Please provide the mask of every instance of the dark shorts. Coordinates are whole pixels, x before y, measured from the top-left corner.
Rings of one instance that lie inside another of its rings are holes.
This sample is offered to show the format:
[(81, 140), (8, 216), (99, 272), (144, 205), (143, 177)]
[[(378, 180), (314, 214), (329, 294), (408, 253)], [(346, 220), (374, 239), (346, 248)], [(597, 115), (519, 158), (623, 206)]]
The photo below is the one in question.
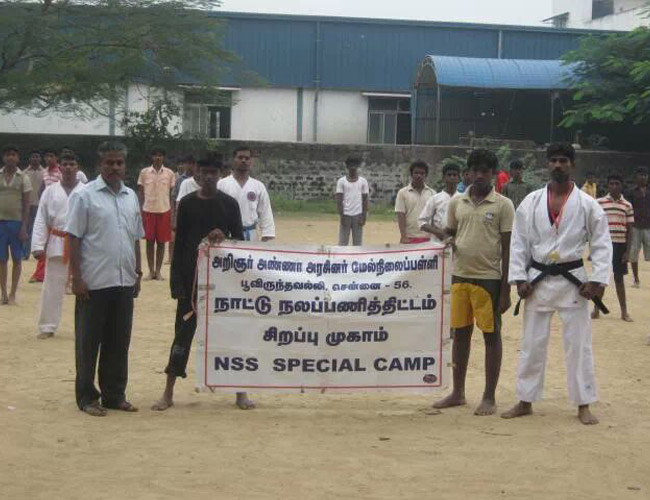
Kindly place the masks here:
[(623, 262), (622, 258), (627, 248), (627, 243), (613, 243), (613, 253), (612, 264), (613, 272), (615, 276), (624, 276), (628, 274), (628, 269), (627, 262)]
[(479, 329), (485, 333), (501, 333), (501, 317), (499, 304), (500, 300), (501, 280), (489, 279), (470, 279), (452, 275), (451, 304), (451, 327), (455, 329), (467, 328), (476, 324)]
[(23, 242), (21, 242), (19, 236), (22, 225), (22, 221), (4, 220), (0, 220), (0, 261), (7, 261), (9, 258), (9, 250), (11, 250), (11, 256), (14, 261), (23, 259)]

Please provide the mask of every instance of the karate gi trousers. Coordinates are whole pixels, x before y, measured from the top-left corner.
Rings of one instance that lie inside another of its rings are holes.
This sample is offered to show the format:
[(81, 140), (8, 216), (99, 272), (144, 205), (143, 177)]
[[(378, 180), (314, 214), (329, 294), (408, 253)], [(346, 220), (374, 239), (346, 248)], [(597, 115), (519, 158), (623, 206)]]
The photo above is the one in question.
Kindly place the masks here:
[(63, 264), (63, 257), (52, 257), (47, 260), (47, 265), (45, 269), (45, 273), (41, 296), (40, 312), (39, 316), (38, 327), (40, 333), (55, 333), (60, 323), (66, 283), (68, 278), (68, 264)]
[(518, 370), (517, 389), (517, 399), (526, 402), (534, 402), (542, 399), (547, 356), (547, 351), (552, 317), (556, 310), (563, 325), (562, 330), (567, 376), (568, 397), (577, 405), (586, 405), (598, 401), (592, 349), (592, 322), (589, 310), (589, 302), (583, 298), (575, 308), (559, 308), (555, 309), (537, 305), (533, 296), (526, 300), (523, 321), (523, 333)]

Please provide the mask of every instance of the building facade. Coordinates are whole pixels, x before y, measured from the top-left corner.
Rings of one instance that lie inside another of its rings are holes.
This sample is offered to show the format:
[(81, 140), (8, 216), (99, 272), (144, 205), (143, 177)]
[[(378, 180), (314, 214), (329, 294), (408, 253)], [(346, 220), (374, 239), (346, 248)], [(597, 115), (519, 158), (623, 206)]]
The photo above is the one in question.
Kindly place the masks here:
[(553, 0), (553, 16), (546, 21), (559, 28), (575, 28), (595, 30), (605, 30), (630, 31), (642, 25), (648, 25), (647, 13), (648, 5), (648, 0)]
[[(220, 12), (215, 15), (223, 20), (226, 28), (225, 46), (239, 56), (240, 61), (225, 69), (222, 88), (230, 102), (216, 104), (201, 102), (193, 98), (191, 86), (179, 86), (178, 99), (184, 109), (183, 116), (171, 125), (172, 131), (218, 139), (355, 144), (411, 144), (413, 135), (412, 116), (412, 94), (419, 63), (429, 54), (460, 57), (538, 60), (558, 59), (566, 52), (577, 47), (580, 37), (591, 32), (585, 30), (411, 21), (231, 13)], [(111, 106), (118, 111), (112, 116), (82, 120), (53, 113), (38, 117), (24, 113), (0, 114), (0, 133), (34, 133), (106, 135), (123, 135), (119, 116), (128, 111), (145, 111), (156, 91), (144, 85), (129, 85), (122, 101)]]

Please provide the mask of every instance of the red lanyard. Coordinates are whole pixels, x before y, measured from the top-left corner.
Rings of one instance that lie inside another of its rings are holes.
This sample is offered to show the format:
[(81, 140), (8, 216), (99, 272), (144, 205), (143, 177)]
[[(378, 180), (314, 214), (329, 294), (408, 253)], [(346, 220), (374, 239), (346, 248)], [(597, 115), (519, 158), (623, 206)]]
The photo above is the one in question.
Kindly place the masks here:
[(564, 208), (569, 198), (573, 191), (574, 185), (572, 185), (571, 189), (565, 194), (561, 204), (560, 209), (556, 217), (554, 213), (551, 204), (551, 196), (552, 192), (549, 187), (549, 195), (547, 198), (547, 202), (549, 215), (552, 223), (555, 227), (557, 233), (559, 230), (559, 226), (563, 213)]

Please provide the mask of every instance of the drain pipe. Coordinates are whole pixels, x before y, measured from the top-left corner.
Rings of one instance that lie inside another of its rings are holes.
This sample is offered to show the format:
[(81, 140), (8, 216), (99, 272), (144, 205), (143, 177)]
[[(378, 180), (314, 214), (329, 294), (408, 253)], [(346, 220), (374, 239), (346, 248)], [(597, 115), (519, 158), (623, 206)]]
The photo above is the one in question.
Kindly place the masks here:
[(318, 117), (319, 97), (319, 93), (321, 81), (320, 69), (321, 59), (321, 25), (320, 21), (316, 21), (315, 59), (314, 95), (313, 127), (313, 141), (314, 143), (318, 142)]

